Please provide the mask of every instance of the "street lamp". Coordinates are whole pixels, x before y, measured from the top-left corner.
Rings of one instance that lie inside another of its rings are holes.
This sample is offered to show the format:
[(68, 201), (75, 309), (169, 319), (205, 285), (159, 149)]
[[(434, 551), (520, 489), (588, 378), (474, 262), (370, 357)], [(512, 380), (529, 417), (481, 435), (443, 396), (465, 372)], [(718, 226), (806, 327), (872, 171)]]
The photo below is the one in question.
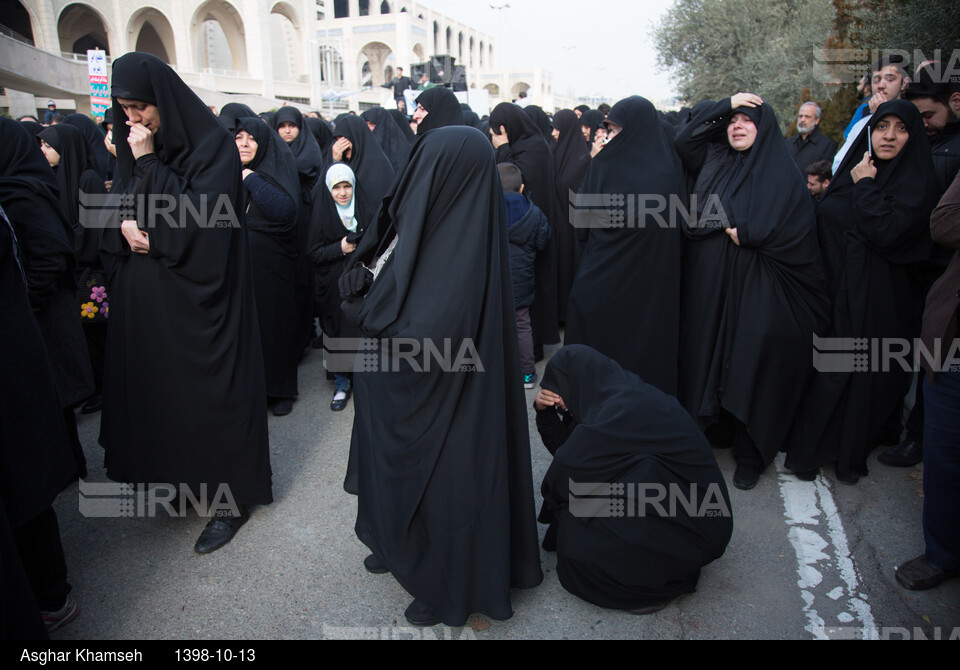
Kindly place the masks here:
[[(508, 3), (498, 5), (490, 4), (489, 7), (494, 10), (498, 10), (499, 22), (499, 40), (502, 46), (503, 40), (503, 32), (502, 13), (504, 9), (509, 9), (511, 5)], [(499, 50), (498, 55), (499, 57)]]

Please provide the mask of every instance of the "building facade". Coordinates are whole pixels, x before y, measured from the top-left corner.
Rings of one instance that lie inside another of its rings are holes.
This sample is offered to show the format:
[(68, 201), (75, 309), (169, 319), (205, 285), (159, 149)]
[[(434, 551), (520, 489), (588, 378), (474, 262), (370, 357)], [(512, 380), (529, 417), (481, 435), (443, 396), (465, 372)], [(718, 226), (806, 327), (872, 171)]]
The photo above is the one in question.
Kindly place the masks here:
[(89, 111), (86, 50), (100, 48), (110, 57), (132, 51), (150, 52), (171, 65), (209, 104), (221, 104), (238, 97), (258, 110), (286, 103), (308, 108), (356, 109), (375, 104), (391, 104), (391, 92), (380, 87), (391, 80), (398, 66), (406, 68), (436, 55), (450, 55), (466, 68), (468, 87), (487, 89), (491, 106), (527, 91), (529, 102), (553, 109), (552, 74), (541, 69), (498, 70), (498, 49), (493, 37), (419, 4), (402, 0), (128, 0), (6, 0), (0, 22), (0, 86), (5, 87), (6, 107), (45, 107), (47, 98), (54, 98), (61, 108)]

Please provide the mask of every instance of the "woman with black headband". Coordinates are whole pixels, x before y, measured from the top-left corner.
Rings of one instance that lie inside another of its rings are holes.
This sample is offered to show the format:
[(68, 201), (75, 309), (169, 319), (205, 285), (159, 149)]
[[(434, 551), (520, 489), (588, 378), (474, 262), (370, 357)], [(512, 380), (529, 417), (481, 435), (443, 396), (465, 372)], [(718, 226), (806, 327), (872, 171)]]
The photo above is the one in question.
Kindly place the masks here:
[(732, 447), (737, 466), (733, 482), (739, 489), (752, 489), (778, 452), (786, 447), (789, 427), (800, 406), (798, 388), (802, 388), (812, 372), (809, 354), (814, 332), (822, 332), (830, 317), (812, 204), (802, 177), (789, 155), (773, 109), (756, 95), (740, 93), (724, 101), (699, 103), (675, 140), (675, 146), (694, 183), (695, 203), (690, 204), (690, 216), (679, 219), (687, 240), (684, 254), (680, 337), (679, 398), (716, 447)]
[[(912, 342), (919, 335), (924, 296), (915, 265), (928, 259), (933, 249), (929, 231), (930, 214), (937, 202), (936, 182), (929, 143), (922, 118), (914, 103), (895, 99), (881, 104), (843, 161), (817, 211), (817, 227), (834, 306), (832, 324), (825, 337), (850, 338), (866, 343), (886, 339)], [(867, 456), (878, 443), (885, 425), (911, 384), (911, 374), (894, 361), (886, 370), (871, 369), (868, 361), (863, 370), (817, 371), (796, 424), (786, 465), (803, 478), (813, 479), (819, 467), (835, 461), (838, 480), (851, 485), (867, 474)]]
[(249, 517), (249, 505), (272, 503), (272, 492), (262, 351), (257, 324), (244, 215), (241, 170), (235, 139), (170, 67), (150, 54), (129, 53), (113, 62), (114, 142), (117, 148), (117, 170), (112, 193), (126, 197), (103, 234), (102, 245), (112, 290), (101, 428), (108, 477), (120, 482), (173, 484), (181, 491), (216, 504), (217, 509), (194, 547), (198, 553), (209, 553), (227, 544)]

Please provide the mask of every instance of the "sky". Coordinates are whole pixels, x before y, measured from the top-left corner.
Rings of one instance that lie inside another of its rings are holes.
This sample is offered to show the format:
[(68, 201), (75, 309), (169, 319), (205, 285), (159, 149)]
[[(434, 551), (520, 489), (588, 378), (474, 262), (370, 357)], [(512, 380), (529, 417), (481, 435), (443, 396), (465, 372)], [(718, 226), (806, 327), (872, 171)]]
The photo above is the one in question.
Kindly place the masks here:
[[(554, 91), (559, 94), (574, 92), (578, 95), (601, 94), (616, 100), (635, 94), (654, 100), (667, 100), (677, 94), (668, 72), (660, 71), (657, 65), (652, 28), (673, 4), (673, 0), (601, 0), (594, 2), (587, 0), (417, 0), (420, 4), (491, 35), (500, 47), (499, 66), (508, 69), (538, 66), (554, 73)], [(507, 4), (511, 7), (502, 10), (502, 30), (498, 11), (489, 6)]]

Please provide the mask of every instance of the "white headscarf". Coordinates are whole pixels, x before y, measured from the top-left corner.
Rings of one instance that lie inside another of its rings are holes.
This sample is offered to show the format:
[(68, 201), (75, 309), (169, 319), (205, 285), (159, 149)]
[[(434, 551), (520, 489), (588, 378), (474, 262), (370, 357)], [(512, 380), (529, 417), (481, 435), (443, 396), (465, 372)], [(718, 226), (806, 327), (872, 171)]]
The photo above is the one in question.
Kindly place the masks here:
[(325, 179), (325, 185), (332, 195), (333, 186), (346, 181), (354, 188), (354, 196), (346, 206), (342, 206), (335, 202), (340, 218), (345, 228), (351, 232), (355, 232), (358, 224), (354, 216), (355, 212), (356, 192), (355, 194), (356, 180), (355, 175), (351, 168), (345, 164), (341, 163), (334, 163), (327, 171)]

